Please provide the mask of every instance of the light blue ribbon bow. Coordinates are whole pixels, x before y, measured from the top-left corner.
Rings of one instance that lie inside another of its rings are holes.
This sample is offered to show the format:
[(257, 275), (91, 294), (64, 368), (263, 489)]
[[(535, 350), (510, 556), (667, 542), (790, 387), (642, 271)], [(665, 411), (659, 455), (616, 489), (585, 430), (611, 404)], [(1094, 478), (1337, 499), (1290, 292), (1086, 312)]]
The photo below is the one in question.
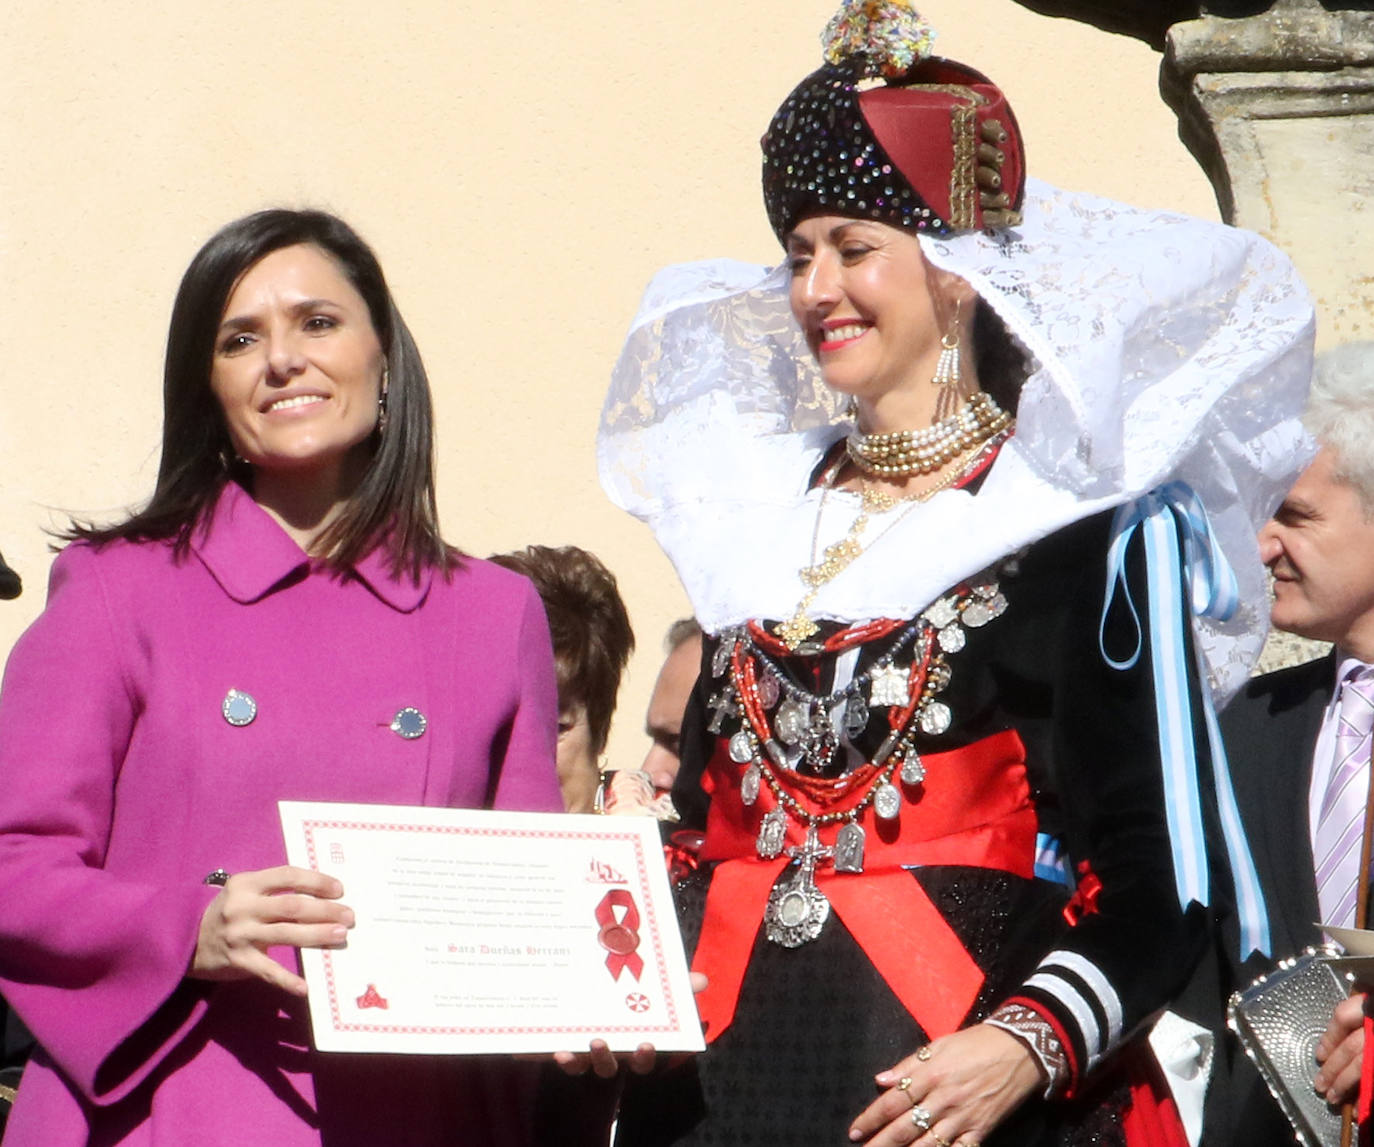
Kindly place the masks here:
[[(1136, 666), (1142, 647), (1140, 620), (1126, 581), (1125, 560), (1128, 546), (1137, 529), (1142, 531), (1145, 546), (1153, 677), (1167, 817), (1180, 907), (1209, 903), (1209, 877), (1187, 679), (1186, 644), (1181, 586), (1186, 568), (1191, 611), (1196, 615), (1229, 620), (1238, 602), (1237, 580), (1215, 537), (1201, 501), (1188, 485), (1174, 481), (1116, 510), (1107, 560), (1107, 581), (1098, 643), (1106, 663), (1121, 671)], [(1242, 957), (1255, 950), (1269, 954), (1270, 932), (1265, 902), (1238, 809), (1216, 715), (1203, 673), (1201, 700), (1211, 753), (1216, 797), (1236, 892)], [(1106, 652), (1105, 627), (1118, 587), (1136, 627), (1136, 649), (1122, 661)], [(1177, 542), (1182, 535), (1183, 555)]]

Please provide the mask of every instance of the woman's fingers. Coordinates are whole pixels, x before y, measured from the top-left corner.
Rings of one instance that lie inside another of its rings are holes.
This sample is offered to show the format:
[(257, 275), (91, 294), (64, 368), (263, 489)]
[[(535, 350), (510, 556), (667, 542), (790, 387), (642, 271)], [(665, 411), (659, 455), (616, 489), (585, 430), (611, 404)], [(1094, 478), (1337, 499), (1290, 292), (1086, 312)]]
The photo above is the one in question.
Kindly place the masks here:
[(233, 977), (243, 979), (258, 978), (283, 990), (292, 995), (303, 998), (307, 996), (307, 985), (303, 978), (293, 973), (265, 953), (255, 949), (248, 949), (241, 953), (234, 968), (243, 974)]
[(609, 1078), (617, 1074), (623, 1061), (634, 1074), (646, 1074), (653, 1070), (657, 1059), (656, 1049), (652, 1044), (642, 1043), (630, 1054), (611, 1052), (604, 1040), (592, 1040), (587, 1052), (559, 1052), (554, 1054), (554, 1062), (567, 1074), (577, 1076), (592, 1070), (598, 1077)]
[(920, 1105), (928, 1085), (923, 1075), (924, 1061), (912, 1054), (878, 1076), (876, 1081), (886, 1089), (856, 1119), (851, 1127), (849, 1139), (856, 1142), (867, 1140), (888, 1125), (897, 1123), (904, 1118), (910, 1119), (911, 1110)]
[(305, 893), (312, 897), (325, 900), (338, 899), (343, 893), (342, 884), (335, 878), (326, 874), (288, 865), (236, 874), (226, 879), (225, 888), (236, 887), (262, 895), (278, 895), (292, 892)]
[(276, 946), (325, 948), (341, 946), (355, 922), (353, 911), (336, 899), (344, 893), (340, 881), (324, 874), (288, 866), (231, 875), (203, 913), (199, 935), (189, 974), (197, 978), (218, 979), (260, 978), (297, 995), (305, 995), (305, 982), (265, 954), (267, 949)]
[(915, 1141), (923, 1147), (978, 1143), (1037, 1088), (1041, 1076), (1032, 1055), (1019, 1040), (998, 1028), (981, 1024), (933, 1042), (877, 1076), (875, 1081), (885, 1091), (854, 1120), (849, 1135), (851, 1141), (871, 1143), (876, 1147), (898, 1147)]

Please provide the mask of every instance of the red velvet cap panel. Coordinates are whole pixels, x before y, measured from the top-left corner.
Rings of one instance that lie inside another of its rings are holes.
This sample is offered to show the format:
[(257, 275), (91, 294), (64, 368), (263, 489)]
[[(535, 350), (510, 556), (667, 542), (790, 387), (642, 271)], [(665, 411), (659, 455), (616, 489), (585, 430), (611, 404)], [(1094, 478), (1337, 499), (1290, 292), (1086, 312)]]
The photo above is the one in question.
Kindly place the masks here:
[[(998, 171), (1011, 209), (1018, 209), (1024, 194), (1025, 168), (1021, 137), (1012, 112), (1002, 92), (978, 73), (947, 61), (933, 60), (914, 69), (906, 79), (907, 86), (880, 86), (859, 94), (860, 110), (875, 138), (921, 198), (956, 229), (979, 229), (984, 226), (983, 211), (977, 170), (980, 165)], [(985, 138), (981, 128), (989, 120), (997, 120), (1007, 137), (997, 144)], [(992, 146), (1002, 155), (1000, 164), (979, 160), (979, 144)]]

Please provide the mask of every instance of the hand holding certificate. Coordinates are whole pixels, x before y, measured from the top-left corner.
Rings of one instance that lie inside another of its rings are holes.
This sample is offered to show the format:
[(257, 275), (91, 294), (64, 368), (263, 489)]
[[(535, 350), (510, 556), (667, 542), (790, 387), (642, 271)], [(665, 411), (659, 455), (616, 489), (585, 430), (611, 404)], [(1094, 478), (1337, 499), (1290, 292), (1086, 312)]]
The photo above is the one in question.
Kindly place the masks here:
[(280, 803), (290, 863), (337, 877), (358, 920), (345, 949), (301, 951), (317, 1048), (328, 1051), (439, 1053), (552, 1052), (603, 1040), (612, 1050), (627, 1051), (649, 1042), (660, 1050), (698, 1051), (703, 1045), (655, 822), (649, 819), (296, 802)]

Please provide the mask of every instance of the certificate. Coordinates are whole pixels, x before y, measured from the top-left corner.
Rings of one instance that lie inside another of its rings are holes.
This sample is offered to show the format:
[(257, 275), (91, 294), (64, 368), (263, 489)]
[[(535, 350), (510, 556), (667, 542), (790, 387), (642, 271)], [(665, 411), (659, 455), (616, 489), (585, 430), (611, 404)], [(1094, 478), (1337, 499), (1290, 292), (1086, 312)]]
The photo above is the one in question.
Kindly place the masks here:
[(649, 1041), (661, 1050), (700, 1051), (703, 1045), (655, 819), (323, 803), (279, 802), (290, 863), (338, 877), (357, 920), (344, 949), (301, 949), (316, 1047), (323, 1051), (422, 1053), (496, 1053), (583, 1050), (594, 1036), (621, 1051)]

